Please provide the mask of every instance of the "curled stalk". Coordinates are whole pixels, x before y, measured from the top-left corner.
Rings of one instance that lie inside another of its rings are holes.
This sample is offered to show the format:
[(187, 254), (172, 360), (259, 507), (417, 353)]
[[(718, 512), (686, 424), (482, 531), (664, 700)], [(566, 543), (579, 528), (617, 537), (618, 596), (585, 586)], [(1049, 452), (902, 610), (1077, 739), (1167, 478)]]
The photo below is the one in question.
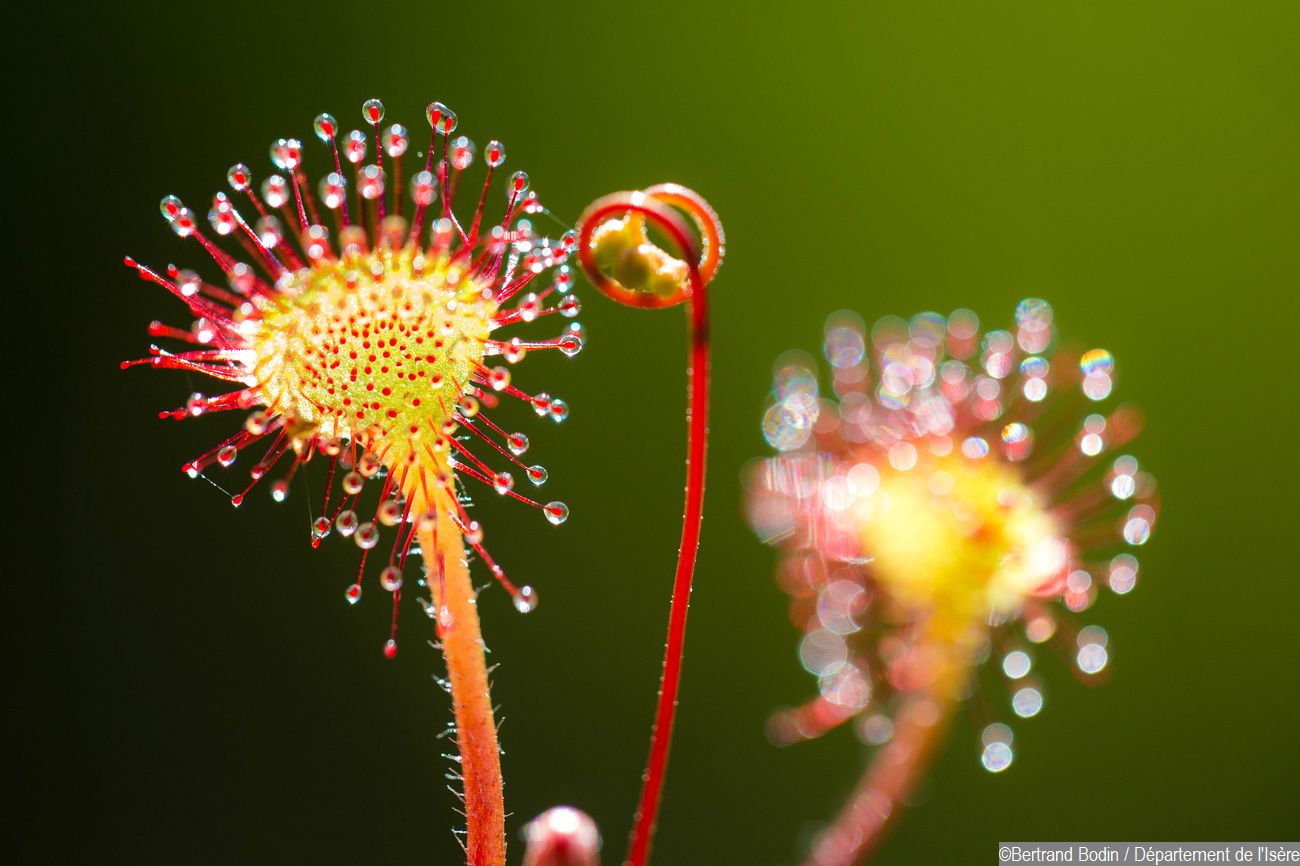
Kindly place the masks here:
[[(689, 599), (698, 549), (703, 502), (707, 437), (710, 341), (707, 287), (725, 253), (722, 225), (708, 203), (692, 190), (673, 184), (664, 184), (637, 192), (616, 193), (595, 201), (579, 220), (578, 257), (587, 277), (599, 291), (615, 300), (634, 307), (655, 308), (687, 303), (690, 341), (688, 358), (687, 473), (682, 533), (670, 607), (665, 654), (650, 749), (625, 863), (629, 866), (644, 866), (648, 860), (663, 788), (680, 685)], [(674, 245), (682, 258), (675, 258), (650, 242), (646, 228), (651, 225)], [(699, 232), (698, 240), (678, 211), (688, 214)]]

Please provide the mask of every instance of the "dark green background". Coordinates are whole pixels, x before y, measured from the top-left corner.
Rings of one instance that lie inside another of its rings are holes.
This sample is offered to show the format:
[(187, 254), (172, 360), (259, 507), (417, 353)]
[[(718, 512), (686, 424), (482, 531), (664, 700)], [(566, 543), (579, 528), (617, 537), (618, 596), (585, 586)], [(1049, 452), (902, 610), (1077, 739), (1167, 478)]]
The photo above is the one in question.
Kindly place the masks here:
[[(178, 319), (178, 306), (117, 264), (127, 251), (147, 262), (201, 262), (157, 217), (157, 198), (174, 191), (200, 210), (238, 158), (264, 174), (269, 140), (298, 134), (321, 165), (309, 123), (323, 109), (354, 125), (364, 97), (382, 96), (392, 118), (421, 131), (426, 101), (447, 101), (477, 142), (499, 136), (555, 211), (571, 220), (596, 195), (673, 179), (702, 191), (724, 218), (731, 244), (715, 288), (714, 410), (709, 493), (679, 730), (657, 852), (659, 864), (795, 863), (817, 822), (832, 814), (865, 758), (849, 732), (783, 751), (763, 739), (767, 712), (811, 693), (772, 573), (775, 554), (755, 541), (740, 518), (738, 469), (766, 449), (757, 429), (773, 358), (786, 348), (816, 349), (826, 314), (850, 306), (867, 318), (968, 305), (995, 325), (1028, 293), (1051, 299), (1062, 331), (1118, 355), (1120, 396), (1145, 406), (1150, 426), (1134, 450), (1161, 481), (1165, 508), (1136, 593), (1095, 610), (1112, 635), (1113, 677), (1091, 692), (1049, 662), (1045, 713), (1017, 726), (1017, 764), (1000, 778), (979, 770), (973, 727), (961, 720), (922, 794), (881, 853), (879, 863), (992, 863), (997, 839), (1271, 839), (1300, 837), (1295, 448), (1300, 202), (1300, 6), (1293, 2), (635, 3), (561, 4), (120, 4), (90, 12), (47, 7), (15, 40), (34, 53), (13, 74), (10, 134), (10, 265), (39, 267), (7, 294), (37, 308), (8, 320), (21, 408), (11, 427), (17, 470), (37, 477), (9, 493), (6, 636), (12, 643), (5, 744), (18, 773), (15, 841), (32, 862), (458, 862), (436, 731), (449, 718), (448, 698), (428, 680), (441, 666), (411, 615), (396, 664), (381, 659), (387, 609), (374, 593), (356, 610), (342, 602), (357, 551), (338, 541), (310, 550), (302, 486), (279, 508), (263, 492), (237, 513), (208, 485), (183, 478), (178, 465), (223, 435), (229, 420), (163, 423), (153, 413), (185, 399), (185, 375), (115, 369), (144, 350), (150, 318)], [(510, 834), (549, 804), (574, 803), (597, 817), (613, 864), (621, 853), (645, 753), (680, 514), (684, 344), (681, 312), (636, 313), (584, 291), (588, 349), (576, 359), (530, 357), (516, 381), (567, 397), (574, 412), (564, 427), (522, 422), (574, 517), (557, 531), (524, 509), (487, 501), (480, 510), (498, 559), (541, 592), (538, 612), (520, 618), (496, 589), (482, 603), (503, 714)]]

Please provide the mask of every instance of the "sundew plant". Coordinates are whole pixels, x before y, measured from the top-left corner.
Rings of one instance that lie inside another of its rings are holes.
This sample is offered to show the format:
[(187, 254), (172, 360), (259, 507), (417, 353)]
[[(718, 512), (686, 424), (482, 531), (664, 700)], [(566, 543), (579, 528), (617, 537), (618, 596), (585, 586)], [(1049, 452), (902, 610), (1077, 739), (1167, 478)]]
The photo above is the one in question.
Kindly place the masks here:
[[(427, 149), (411, 158), (412, 133), (399, 123), (385, 124), (385, 106), (373, 98), (362, 105), (360, 128), (345, 132), (333, 115), (321, 114), (314, 121), (318, 171), (308, 176), (306, 146), (296, 138), (278, 139), (269, 148), (275, 172), (260, 178), (244, 162), (233, 165), (203, 218), (172, 194), (159, 205), (166, 223), (210, 260), (204, 269), (152, 268), (127, 257), (127, 266), (180, 301), (187, 321), (150, 324), (149, 333), (167, 344), (150, 346), (148, 356), (121, 364), (185, 371), (213, 379), (221, 393), (196, 393), (160, 417), (179, 420), (230, 412), (239, 419), (228, 436), (182, 466), (184, 473), (223, 488), (237, 508), (260, 486), (282, 503), (295, 476), (310, 471), (325, 479), (310, 534), (314, 546), (335, 535), (359, 548), (356, 575), (340, 589), (346, 604), (360, 604), (376, 592), (393, 610), (382, 653), (396, 657), (400, 621), (413, 607), (442, 652), (454, 713), (454, 790), (463, 802), (465, 855), (470, 866), (499, 866), (506, 861), (506, 818), (496, 717), (470, 561), (474, 559), (523, 614), (536, 608), (538, 591), (514, 580), (487, 548), (486, 531), (465, 508), (474, 492), (514, 499), (557, 527), (566, 521), (569, 506), (544, 496), (548, 471), (530, 459), (528, 434), (503, 428), (491, 416), (502, 400), (524, 401), (544, 421), (563, 422), (570, 412), (562, 397), (516, 384), (514, 371), (531, 352), (580, 353), (585, 337), (571, 264), (577, 252), (591, 282), (608, 297), (636, 307), (660, 307), (689, 302), (692, 326), (688, 490), (659, 705), (628, 861), (637, 866), (647, 861), (665, 772), (682, 660), (686, 607), (698, 545), (707, 423), (708, 327), (704, 288), (721, 263), (724, 247), (720, 223), (703, 198), (675, 184), (609, 196), (594, 203), (575, 230), (565, 227), (546, 210), (521, 170), (499, 183), (507, 153), (499, 140), (482, 147), (482, 188), (464, 193), (460, 183), (479, 151), (458, 129), (458, 116), (441, 102), (427, 105)], [(547, 812), (527, 826), (525, 861), (532, 866), (595, 863), (600, 841), (589, 817), (563, 806)], [(557, 321), (549, 336), (535, 337), (526, 326), (541, 319)], [(647, 224), (668, 240), (672, 254), (650, 241)], [(558, 226), (556, 237), (546, 236), (533, 220)]]
[(748, 475), (750, 520), (760, 537), (781, 549), (778, 583), (791, 596), (790, 619), (801, 632), (799, 659), (818, 684), (813, 700), (772, 717), (769, 735), (783, 745), (814, 738), (849, 722), (876, 753), (840, 815), (816, 840), (806, 862), (812, 866), (847, 866), (867, 857), (924, 773), (958, 704), (976, 692), (980, 667), (993, 665), (1005, 681), (1005, 694), (974, 705), (1001, 707), (982, 721), (978, 757), (986, 770), (1000, 773), (1014, 761), (1013, 731), (1001, 718), (1037, 716), (1044, 707), (1044, 689), (1036, 673), (1040, 648), (1057, 647), (1083, 680), (1094, 681), (1107, 671), (1111, 651), (1105, 628), (1083, 619), (1102, 591), (1126, 596), (1138, 582), (1138, 562), (1132, 552), (1149, 539), (1159, 509), (1154, 479), (1125, 448), (1142, 426), (1133, 407), (1105, 408), (1115, 382), (1115, 360), (1107, 350), (1058, 347), (1050, 304), (1032, 297), (1017, 305), (1013, 329), (982, 332), (970, 310), (880, 320), (867, 332), (859, 316), (844, 311), (829, 318), (824, 338), (829, 390), (811, 358), (797, 353), (781, 357), (761, 430), (777, 454), (758, 463)]

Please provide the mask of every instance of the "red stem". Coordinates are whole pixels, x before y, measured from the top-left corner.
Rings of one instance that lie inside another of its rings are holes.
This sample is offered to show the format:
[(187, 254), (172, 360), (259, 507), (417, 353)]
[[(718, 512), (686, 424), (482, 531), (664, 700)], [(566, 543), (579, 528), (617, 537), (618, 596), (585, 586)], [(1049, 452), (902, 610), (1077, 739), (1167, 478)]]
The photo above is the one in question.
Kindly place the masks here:
[(707, 294), (702, 286), (691, 294), (689, 316), (691, 343), (688, 373), (688, 447), (686, 492), (681, 544), (671, 600), (663, 669), (654, 725), (651, 735), (650, 751), (626, 861), (629, 866), (643, 866), (648, 862), (664, 781), (679, 691), (689, 602), (699, 542), (704, 490), (708, 411), (709, 355), (710, 351)]
[[(663, 790), (680, 687), (688, 609), (701, 529), (706, 460), (710, 342), (707, 285), (719, 263), (723, 252), (721, 228), (711, 208), (693, 192), (674, 185), (663, 185), (639, 193), (610, 195), (594, 204), (580, 220), (579, 255), (585, 272), (596, 287), (611, 298), (636, 306), (667, 306), (687, 299), (690, 346), (688, 362), (687, 471), (682, 533), (670, 607), (665, 654), (648, 757), (625, 866), (644, 866), (648, 862)], [(606, 217), (637, 212), (655, 223), (681, 249), (689, 270), (689, 285), (679, 296), (669, 299), (637, 293), (606, 278), (596, 266), (589, 241), (591, 232)], [(692, 215), (707, 246), (701, 256), (684, 223), (665, 203), (680, 207)]]

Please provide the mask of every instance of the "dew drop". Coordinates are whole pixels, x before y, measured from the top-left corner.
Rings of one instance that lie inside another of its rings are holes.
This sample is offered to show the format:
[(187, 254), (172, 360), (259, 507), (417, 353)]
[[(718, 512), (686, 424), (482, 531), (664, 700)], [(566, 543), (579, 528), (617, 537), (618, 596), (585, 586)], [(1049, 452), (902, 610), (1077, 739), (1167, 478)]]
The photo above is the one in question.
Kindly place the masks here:
[(236, 163), (229, 168), (227, 174), (227, 180), (232, 189), (236, 191), (245, 191), (250, 188), (252, 177), (251, 171), (248, 166), (242, 163)]
[(581, 351), (584, 346), (584, 342), (581, 336), (574, 334), (566, 334), (559, 339), (558, 347), (562, 353), (569, 357), (575, 356)]
[(335, 525), (341, 536), (348, 537), (352, 535), (358, 527), (359, 522), (357, 514), (353, 511), (349, 509), (340, 512), (335, 521)]
[(426, 107), (426, 117), (431, 127), (438, 133), (445, 136), (456, 129), (457, 117), (455, 113), (443, 103), (434, 101)]
[(568, 519), (569, 513), (569, 509), (567, 505), (560, 501), (553, 501), (548, 503), (543, 507), (543, 511), (548, 521), (552, 524), (557, 526), (562, 524)]
[(272, 208), (282, 207), (288, 200), (289, 190), (287, 181), (281, 175), (270, 175), (263, 181), (261, 188), (262, 196), (268, 206)]
[(370, 200), (378, 199), (384, 190), (385, 178), (383, 170), (378, 165), (367, 165), (361, 170), (358, 182), (358, 188), (363, 198)]
[(395, 159), (404, 155), (407, 150), (409, 142), (408, 130), (400, 124), (393, 124), (387, 130), (384, 137), (384, 143), (385, 149), (389, 156)]
[(538, 597), (536, 592), (533, 587), (526, 585), (520, 587), (513, 597), (513, 602), (515, 607), (518, 612), (525, 614), (529, 613), (536, 609), (538, 601)]
[(296, 139), (285, 139), (281, 138), (273, 142), (270, 147), (270, 157), (272, 162), (278, 169), (286, 171), (293, 171), (301, 164), (301, 142)]
[(395, 658), (397, 654), (397, 643), (395, 639), (390, 638), (385, 643), (383, 651), (385, 658), (391, 660)]
[(403, 512), (401, 503), (394, 499), (388, 499), (381, 503), (378, 509), (377, 516), (380, 523), (385, 526), (396, 526), (401, 520)]
[(178, 197), (174, 195), (167, 195), (161, 199), (159, 207), (161, 213), (166, 220), (170, 222), (174, 220), (185, 207)]
[(507, 435), (507, 445), (512, 454), (517, 456), (521, 455), (527, 451), (530, 443), (528, 437), (524, 434), (520, 432)]
[(354, 165), (359, 165), (365, 158), (367, 151), (367, 141), (364, 133), (358, 130), (351, 130), (348, 135), (343, 148), (345, 158)]
[(384, 107), (382, 103), (379, 99), (368, 99), (363, 103), (362, 110), (362, 115), (364, 120), (374, 126), (378, 126), (384, 116)]
[(494, 490), (500, 495), (505, 495), (513, 489), (514, 483), (513, 476), (508, 472), (500, 472), (493, 476), (492, 483)]
[(436, 188), (433, 174), (423, 169), (411, 179), (411, 195), (417, 205), (426, 206), (432, 203), (436, 194)]
[(1041, 711), (1043, 704), (1043, 696), (1040, 690), (1031, 686), (1026, 686), (1016, 691), (1012, 698), (1012, 709), (1020, 718), (1029, 718), (1035, 716)]
[(546, 469), (540, 465), (531, 465), (527, 470), (529, 481), (536, 486), (540, 486), (545, 483), (548, 478), (548, 473)]
[(217, 456), (218, 463), (223, 467), (230, 467), (236, 461), (238, 450), (236, 446), (232, 445), (227, 445), (220, 449)]
[(283, 502), (287, 499), (288, 493), (288, 482), (283, 479), (278, 479), (270, 486), (270, 491), (272, 499), (277, 502)]
[(319, 540), (327, 536), (331, 530), (331, 520), (326, 516), (323, 515), (316, 518), (313, 522), (312, 531), (312, 535), (314, 539)]
[(394, 592), (401, 588), (403, 581), (403, 577), (401, 569), (393, 565), (388, 565), (380, 572), (380, 583), (383, 588), (390, 592)]
[(339, 127), (334, 117), (327, 113), (321, 113), (316, 116), (313, 125), (315, 133), (321, 141), (328, 144), (334, 139)]
[(560, 398), (554, 398), (550, 401), (549, 414), (552, 420), (556, 423), (560, 423), (567, 419), (569, 412), (568, 404)]
[(463, 533), (466, 540), (472, 544), (481, 544), (484, 534), (481, 526), (478, 521), (471, 521), (467, 526), (463, 527)]
[(365, 479), (359, 472), (351, 471), (344, 475), (341, 485), (345, 493), (349, 495), (356, 495), (364, 488)]
[(356, 530), (354, 538), (355, 542), (360, 549), (367, 550), (372, 549), (377, 545), (379, 538), (379, 528), (372, 522), (368, 521), (359, 525)]
[(1032, 665), (1031, 657), (1025, 652), (1021, 650), (1014, 650), (1005, 656), (1002, 663), (1003, 671), (1008, 678), (1015, 679), (1021, 679), (1029, 673)]
[(362, 589), (360, 584), (352, 584), (345, 591), (345, 598), (349, 605), (354, 605), (358, 603), (362, 594)]

